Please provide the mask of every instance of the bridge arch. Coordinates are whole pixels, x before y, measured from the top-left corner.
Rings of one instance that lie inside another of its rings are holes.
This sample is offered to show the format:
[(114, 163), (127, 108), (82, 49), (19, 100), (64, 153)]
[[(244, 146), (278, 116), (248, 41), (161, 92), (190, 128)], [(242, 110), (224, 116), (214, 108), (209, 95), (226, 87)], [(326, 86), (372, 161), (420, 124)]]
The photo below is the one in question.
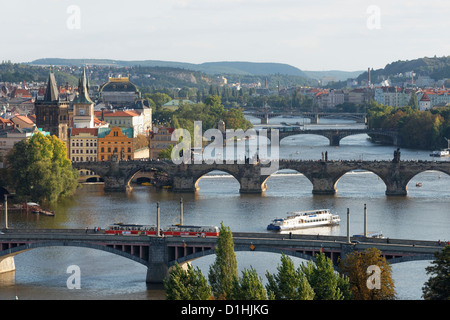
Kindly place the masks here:
[[(279, 133), (280, 141), (280, 146), (284, 139), (284, 142), (287, 142), (289, 140), (287, 138), (289, 137), (293, 139), (299, 139), (297, 138), (304, 136), (308, 136), (303, 140), (304, 145), (311, 146), (316, 146), (318, 145), (317, 141), (312, 141), (314, 142), (309, 143), (309, 140), (311, 137), (316, 140), (318, 138), (325, 143), (326, 142), (328, 142), (328, 144), (332, 144), (331, 143), (330, 137), (324, 134), (318, 133), (298, 133), (291, 132), (293, 133), (285, 132), (281, 132)], [(297, 142), (295, 145), (298, 146)]]
[[(311, 260), (315, 261), (314, 253), (313, 255), (298, 252), (293, 250), (289, 250), (277, 248), (259, 246), (257, 251), (252, 249), (248, 246), (235, 246), (234, 249), (235, 252), (260, 252), (280, 254), (281, 255), (282, 253), (288, 256), (302, 259), (307, 260)], [(177, 263), (180, 264), (187, 263), (191, 262), (197, 259), (211, 255), (216, 255), (216, 249), (210, 249), (201, 252), (197, 252), (169, 261), (168, 264), (169, 268)]]
[(121, 250), (108, 246), (100, 244), (92, 243), (77, 242), (69, 241), (71, 242), (59, 241), (42, 241), (40, 242), (35, 242), (22, 244), (6, 250), (0, 251), (0, 258), (14, 257), (19, 254), (33, 249), (47, 247), (79, 247), (99, 250), (114, 254), (130, 259), (143, 265), (148, 267), (148, 259), (141, 258), (126, 251)]
[[(417, 178), (421, 176), (432, 173), (435, 174), (435, 179), (436, 181), (440, 181), (441, 179), (445, 179), (445, 182), (446, 181), (450, 180), (450, 172), (446, 172), (446, 171), (441, 169), (437, 170), (431, 169), (430, 170), (426, 170), (418, 172), (415, 173), (408, 177), (407, 178), (406, 183), (406, 187), (408, 187), (411, 183), (412, 182), (416, 182), (416, 186), (421, 187), (422, 187), (422, 180)], [(430, 182), (432, 184), (436, 182), (433, 182), (427, 181), (425, 183), (427, 186)], [(419, 181), (414, 181), (417, 180)]]
[[(364, 184), (361, 184), (358, 190), (358, 194), (361, 194), (361, 191), (370, 190), (371, 193), (376, 192), (378, 183), (382, 185), (386, 188), (382, 191), (385, 192), (387, 188), (387, 183), (384, 179), (382, 175), (378, 173), (373, 170), (363, 169), (355, 169), (357, 170), (352, 170), (345, 172), (336, 179), (333, 183), (334, 189), (337, 190), (339, 185), (342, 186), (345, 182), (345, 180), (354, 180), (358, 182), (364, 181)], [(338, 183), (341, 182), (341, 184)]]
[(228, 169), (224, 166), (225, 167), (217, 168), (208, 168), (204, 171), (198, 172), (193, 176), (194, 185), (196, 190), (200, 190), (199, 184), (202, 178), (214, 172), (225, 174), (224, 177), (228, 177), (230, 176), (234, 178), (234, 179), (238, 184), (238, 188), (239, 190), (241, 186), (241, 182), (240, 179), (233, 170)]
[(336, 191), (337, 189), (337, 185), (340, 179), (341, 179), (347, 174), (349, 174), (357, 172), (368, 172), (372, 173), (378, 177), (384, 184), (387, 190), (389, 185), (389, 181), (388, 181), (386, 176), (381, 172), (378, 171), (373, 168), (369, 167), (361, 166), (361, 167), (353, 169), (345, 170), (333, 177), (333, 186)]
[[(313, 186), (313, 183), (310, 177), (301, 170), (294, 169), (288, 168), (280, 168), (280, 169), (270, 175), (264, 177), (262, 181), (262, 185), (266, 185), (270, 178), (275, 178), (279, 175), (285, 174), (287, 175), (291, 174), (293, 179), (297, 182), (301, 181), (302, 183), (306, 181), (310, 184), (312, 190)], [(273, 190), (273, 188), (271, 188), (267, 190)]]

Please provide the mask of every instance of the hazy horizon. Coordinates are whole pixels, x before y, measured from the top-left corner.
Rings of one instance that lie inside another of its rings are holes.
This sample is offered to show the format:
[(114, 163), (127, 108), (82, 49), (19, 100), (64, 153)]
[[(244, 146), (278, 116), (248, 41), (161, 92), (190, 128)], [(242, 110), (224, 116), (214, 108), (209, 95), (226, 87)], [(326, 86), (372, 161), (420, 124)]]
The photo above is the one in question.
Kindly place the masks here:
[(2, 4), (2, 18), (0, 25), (4, 31), (0, 59), (21, 63), (43, 58), (134, 60), (161, 60), (199, 64), (207, 62), (235, 61), (281, 63), (290, 65), (304, 71), (358, 71), (383, 68), (389, 63), (400, 60), (410, 60), (423, 57), (446, 56), (450, 54), (450, 44), (447, 40), (446, 32), (450, 26), (450, 20), (446, 17), (450, 11), (450, 2), (443, 0), (420, 1), (352, 0), (311, 2), (296, 0), (187, 0), (143, 1), (131, 0), (125, 3), (115, 0), (90, 2), (86, 0), (69, 1), (65, 0), (19, 0)]

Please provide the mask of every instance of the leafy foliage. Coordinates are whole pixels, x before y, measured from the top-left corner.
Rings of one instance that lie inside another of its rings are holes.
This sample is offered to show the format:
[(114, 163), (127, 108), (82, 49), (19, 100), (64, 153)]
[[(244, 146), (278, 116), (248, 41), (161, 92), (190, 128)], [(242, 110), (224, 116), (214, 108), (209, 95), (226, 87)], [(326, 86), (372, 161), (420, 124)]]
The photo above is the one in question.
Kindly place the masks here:
[(24, 199), (29, 199), (36, 202), (44, 200), (51, 202), (55, 201), (62, 197), (71, 195), (76, 189), (78, 185), (78, 172), (72, 168), (71, 162), (67, 159), (65, 144), (55, 136), (45, 136), (40, 133), (35, 133), (32, 138), (18, 142), (10, 152), (7, 157), (8, 167), (8, 174), (7, 179), (9, 183), (16, 191), (17, 196)]
[(232, 298), (236, 300), (267, 300), (267, 294), (261, 279), (256, 272), (251, 266), (250, 270), (246, 269), (242, 271), (242, 276), (234, 282), (233, 289)]
[(381, 105), (373, 102), (368, 111), (369, 127), (374, 128), (380, 128), (394, 130), (398, 130), (401, 138), (401, 147), (424, 149), (433, 149), (445, 147), (447, 144), (445, 139), (450, 137), (450, 107), (434, 110), (420, 111), (410, 107), (406, 107), (398, 108)]
[(446, 245), (442, 251), (437, 251), (435, 254), (435, 259), (432, 263), (432, 265), (427, 267), (426, 270), (427, 274), (431, 275), (431, 276), (422, 288), (424, 300), (449, 300), (450, 298), (450, 245)]
[[(362, 252), (353, 252), (347, 255), (345, 259), (340, 262), (340, 271), (344, 274), (348, 276), (350, 284), (350, 289), (355, 300), (391, 300), (395, 298), (395, 286), (391, 275), (392, 273), (391, 267), (384, 257), (381, 256), (381, 252), (375, 248), (369, 248)], [(368, 277), (368, 271), (370, 266), (377, 266), (381, 272), (379, 282), (381, 288), (373, 288), (367, 285)]]
[(238, 280), (237, 262), (234, 247), (232, 233), (229, 227), (225, 227), (222, 222), (219, 231), (219, 236), (217, 241), (216, 254), (216, 261), (211, 265), (209, 270), (208, 279), (211, 285), (213, 295), (218, 299), (223, 299), (230, 295), (233, 291), (233, 286)]
[(351, 296), (348, 279), (344, 276), (336, 272), (333, 267), (332, 261), (322, 253), (320, 253), (315, 256), (315, 262), (310, 260), (306, 264), (302, 264), (300, 268), (313, 290), (315, 294), (314, 299), (317, 300), (349, 300)]
[(282, 254), (281, 259), (281, 264), (277, 266), (278, 274), (273, 275), (268, 272), (266, 274), (268, 281), (266, 288), (270, 299), (275, 300), (313, 300), (315, 295), (314, 291), (308, 282), (305, 276), (300, 269), (296, 270), (293, 261), (286, 255)]
[(168, 277), (164, 281), (164, 286), (166, 290), (166, 296), (167, 300), (208, 300), (211, 296), (211, 289), (207, 282), (206, 278), (203, 275), (198, 267), (194, 269), (191, 264), (187, 264), (187, 270), (184, 270), (177, 262), (170, 272)]

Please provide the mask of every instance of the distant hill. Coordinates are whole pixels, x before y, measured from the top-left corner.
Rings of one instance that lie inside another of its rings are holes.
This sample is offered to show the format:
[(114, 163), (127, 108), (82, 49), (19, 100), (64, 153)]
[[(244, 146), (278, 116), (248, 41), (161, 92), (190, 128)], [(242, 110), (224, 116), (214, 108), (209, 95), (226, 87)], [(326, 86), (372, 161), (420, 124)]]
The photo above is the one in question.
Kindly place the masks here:
[(356, 78), (364, 72), (363, 70), (359, 71), (342, 71), (338, 70), (320, 71), (311, 71), (303, 70), (304, 73), (309, 77), (317, 80), (321, 80), (322, 78), (327, 77), (336, 78), (336, 81), (344, 81), (348, 79), (352, 79)]
[[(401, 73), (404, 74), (413, 71), (418, 76), (429, 76), (435, 80), (450, 78), (450, 55), (445, 57), (437, 57), (429, 58), (427, 57), (404, 61), (400, 60), (386, 65), (383, 69), (371, 70), (371, 79), (376, 82), (395, 76)], [(367, 70), (358, 77), (358, 80), (367, 79), (368, 75)]]
[(28, 64), (33, 65), (75, 66), (92, 65), (118, 67), (131, 67), (135, 66), (152, 67), (164, 67), (181, 68), (195, 71), (199, 71), (210, 75), (223, 74), (259, 75), (273, 75), (277, 74), (298, 76), (308, 78), (306, 74), (299, 69), (288, 64), (276, 63), (241, 62), (228, 61), (218, 62), (208, 62), (200, 64), (196, 64), (179, 62), (154, 60), (132, 61), (101, 59), (72, 59), (50, 58), (36, 59)]

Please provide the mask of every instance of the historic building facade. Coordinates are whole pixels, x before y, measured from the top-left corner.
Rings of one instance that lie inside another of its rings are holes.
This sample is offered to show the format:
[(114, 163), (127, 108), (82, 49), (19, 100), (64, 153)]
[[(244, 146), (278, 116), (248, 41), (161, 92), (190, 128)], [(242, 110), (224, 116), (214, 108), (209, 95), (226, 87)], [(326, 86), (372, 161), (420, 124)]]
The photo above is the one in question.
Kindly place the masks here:
[(69, 111), (70, 104), (68, 100), (64, 100), (60, 99), (57, 85), (54, 74), (50, 73), (45, 93), (42, 100), (36, 100), (35, 104), (36, 126), (44, 131), (50, 132), (51, 135), (55, 135), (68, 146)]

